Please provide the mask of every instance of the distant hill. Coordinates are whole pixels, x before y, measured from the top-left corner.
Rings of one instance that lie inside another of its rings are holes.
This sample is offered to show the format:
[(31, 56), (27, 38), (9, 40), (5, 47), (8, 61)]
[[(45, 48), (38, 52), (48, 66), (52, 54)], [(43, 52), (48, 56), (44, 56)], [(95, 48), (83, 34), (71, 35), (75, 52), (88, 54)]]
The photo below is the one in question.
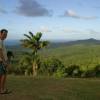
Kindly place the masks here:
[(91, 38), (89, 39), (83, 40), (71, 41), (66, 44), (73, 44), (71, 45), (76, 44), (100, 44), (100, 40), (96, 40), (96, 39)]
[[(49, 48), (54, 48), (66, 46), (75, 45), (83, 44), (86, 45), (94, 45), (92, 44), (100, 45), (100, 40), (96, 40), (96, 39), (91, 38), (89, 39), (81, 40), (67, 41), (62, 41), (64, 42), (60, 41), (56, 41), (58, 42), (51, 41), (48, 47)], [(5, 40), (5, 45), (6, 43), (7, 47), (12, 47), (10, 48), (14, 47), (12, 48), (18, 48), (16, 49), (21, 48), (20, 41), (21, 40), (7, 40), (6, 42)]]
[(79, 40), (69, 41), (65, 42), (67, 41), (61, 42), (51, 42), (49, 46), (50, 48), (53, 47), (54, 48), (62, 46), (66, 46), (75, 45), (82, 44), (87, 45), (91, 45), (95, 44), (100, 45), (100, 40), (96, 40), (96, 39), (91, 38), (89, 39)]

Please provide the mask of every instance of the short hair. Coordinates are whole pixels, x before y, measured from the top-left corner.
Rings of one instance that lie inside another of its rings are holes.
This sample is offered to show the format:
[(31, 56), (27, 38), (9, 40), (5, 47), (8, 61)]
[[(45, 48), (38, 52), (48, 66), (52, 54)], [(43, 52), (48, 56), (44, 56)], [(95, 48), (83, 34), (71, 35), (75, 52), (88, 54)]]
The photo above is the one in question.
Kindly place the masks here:
[(1, 29), (0, 32), (2, 33), (4, 32), (8, 33), (8, 30), (6, 29)]

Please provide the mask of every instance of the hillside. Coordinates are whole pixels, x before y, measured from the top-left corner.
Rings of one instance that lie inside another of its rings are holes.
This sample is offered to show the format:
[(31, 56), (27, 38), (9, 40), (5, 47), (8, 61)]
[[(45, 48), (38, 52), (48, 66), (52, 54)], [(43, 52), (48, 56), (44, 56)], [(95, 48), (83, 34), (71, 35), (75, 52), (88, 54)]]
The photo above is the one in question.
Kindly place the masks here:
[[(87, 40), (81, 40), (68, 42), (58, 43), (50, 43), (48, 47), (44, 49), (43, 48), (40, 52), (41, 57), (45, 59), (49, 58), (53, 58), (51, 57), (59, 59), (63, 62), (66, 67), (73, 64), (73, 65), (77, 65), (81, 66), (81, 68), (85, 70), (85, 69), (89, 68), (89, 69), (93, 68), (97, 65), (100, 64), (100, 42), (99, 40), (89, 39)], [(16, 59), (20, 59), (21, 54), (22, 56), (23, 51), (28, 50), (24, 48), (23, 48), (19, 45), (15, 45), (11, 46), (8, 46), (8, 50), (12, 50), (14, 52)]]
[(56, 44), (52, 44), (51, 47), (46, 49), (41, 52), (41, 56), (42, 54), (44, 58), (47, 57), (45, 58), (50, 57), (54, 57), (59, 59), (63, 62), (66, 67), (70, 65), (77, 65), (82, 66), (80, 67), (84, 70), (88, 68), (91, 69), (95, 67), (96, 65), (100, 64), (100, 41), (98, 40), (93, 39), (89, 39), (87, 40), (83, 40), (73, 41), (65, 43)]
[(95, 40), (97, 39), (89, 38), (91, 39), (79, 40), (68, 41), (66, 42), (67, 41), (59, 42), (51, 42), (49, 46), (50, 48), (54, 48), (64, 46), (77, 45), (81, 44), (88, 45), (93, 45), (94, 44), (99, 45), (100, 44), (100, 40)]

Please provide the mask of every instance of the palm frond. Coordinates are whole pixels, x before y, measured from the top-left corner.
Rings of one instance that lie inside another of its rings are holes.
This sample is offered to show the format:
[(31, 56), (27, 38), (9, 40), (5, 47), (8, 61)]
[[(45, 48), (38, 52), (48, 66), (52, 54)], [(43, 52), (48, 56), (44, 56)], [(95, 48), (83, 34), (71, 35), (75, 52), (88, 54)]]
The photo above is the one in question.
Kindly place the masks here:
[(29, 35), (25, 34), (23, 35), (29, 39), (31, 39), (31, 37)]
[(41, 39), (42, 35), (42, 33), (41, 32), (37, 32), (35, 36), (36, 40), (39, 41)]
[(33, 37), (35, 35), (31, 32), (29, 32), (30, 36)]
[(34, 35), (32, 38), (32, 42), (35, 43), (36, 41), (36, 39)]
[(49, 42), (47, 41), (41, 41), (40, 44), (41, 49), (42, 48), (48, 46)]
[(36, 53), (42, 48), (46, 47), (47, 46), (49, 42), (48, 41), (44, 41), (40, 40), (42, 36), (42, 33), (41, 32), (37, 32), (36, 35), (32, 35), (34, 34), (31, 32), (28, 33), (31, 35), (24, 34), (26, 37), (26, 39), (21, 40), (23, 48), (24, 47), (29, 48)]
[(21, 40), (19, 41), (21, 41), (21, 45), (25, 47), (27, 47), (28, 43), (29, 40), (25, 39)]

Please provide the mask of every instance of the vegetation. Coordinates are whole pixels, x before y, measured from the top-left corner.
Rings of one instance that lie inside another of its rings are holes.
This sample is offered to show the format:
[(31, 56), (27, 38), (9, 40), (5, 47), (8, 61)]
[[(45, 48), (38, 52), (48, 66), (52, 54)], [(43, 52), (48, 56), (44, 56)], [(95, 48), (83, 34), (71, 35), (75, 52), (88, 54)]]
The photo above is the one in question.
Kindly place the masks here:
[(21, 66), (32, 66), (33, 74), (32, 72), (33, 76), (37, 76), (37, 72), (39, 59), (39, 56), (37, 52), (41, 49), (47, 46), (48, 42), (47, 41), (43, 41), (41, 40), (42, 34), (41, 32), (37, 32), (35, 36), (32, 32), (29, 32), (29, 35), (25, 34), (23, 35), (27, 37), (26, 38), (22, 40), (21, 39), (22, 45), (23, 46), (26, 48), (32, 49), (31, 50), (28, 54), (28, 52), (24, 54), (26, 54), (21, 60)]
[[(100, 55), (99, 50), (100, 52), (100, 46), (98, 44), (94, 43), (88, 44), (89, 43), (76, 44), (72, 45), (68, 45), (65, 43), (62, 44), (64, 45), (57, 43), (55, 44), (52, 45), (54, 46), (49, 46), (52, 44), (49, 44), (48, 48), (42, 49), (41, 49), (38, 51), (37, 64), (38, 65), (37, 72), (38, 75), (43, 75), (51, 76), (49, 75), (56, 77), (99, 77), (100, 69), (99, 71), (100, 61)], [(30, 51), (32, 50), (24, 48), (21, 47), (21, 45), (19, 49), (17, 45), (17, 49), (16, 47), (11, 48), (11, 47), (8, 49), (13, 51), (15, 55), (14, 55), (15, 57), (13, 61), (12, 67), (9, 72), (10, 73), (15, 74), (19, 75), (18, 74), (22, 75), (23, 74), (28, 75), (32, 75), (32, 55)], [(59, 66), (54, 68), (57, 70), (51, 72), (50, 70), (52, 70), (53, 66), (56, 66), (54, 65)], [(71, 70), (71, 74), (67, 71), (70, 70)], [(63, 66), (63, 67), (60, 66), (64, 65)], [(25, 56), (24, 54), (25, 51)], [(60, 70), (58, 69), (61, 68)], [(56, 46), (56, 45), (57, 44), (57, 47)], [(77, 75), (76, 73), (77, 71)], [(58, 63), (59, 62), (61, 63)], [(76, 68), (77, 67), (79, 68)]]
[[(20, 47), (20, 48), (16, 47), (10, 48), (7, 49), (10, 50), (14, 53), (14, 58), (12, 61), (12, 65), (10, 69), (9, 70), (9, 74), (15, 74), (8, 77), (7, 87), (11, 89), (13, 94), (9, 95), (5, 95), (7, 96), (0, 95), (0, 100), (5, 100), (7, 97), (7, 100), (33, 100), (82, 100), (99, 100), (100, 96), (100, 79), (97, 77), (100, 77), (100, 55), (99, 50), (100, 52), (100, 46), (96, 44), (89, 45), (85, 44), (76, 44), (74, 45), (65, 45), (51, 48), (51, 47), (44, 49), (40, 50), (40, 48), (37, 53), (39, 55), (35, 58), (37, 59), (33, 58), (36, 56), (32, 55), (33, 48), (32, 50)], [(34, 59), (37, 61), (37, 77), (32, 78), (33, 71), (32, 67), (32, 63)]]

